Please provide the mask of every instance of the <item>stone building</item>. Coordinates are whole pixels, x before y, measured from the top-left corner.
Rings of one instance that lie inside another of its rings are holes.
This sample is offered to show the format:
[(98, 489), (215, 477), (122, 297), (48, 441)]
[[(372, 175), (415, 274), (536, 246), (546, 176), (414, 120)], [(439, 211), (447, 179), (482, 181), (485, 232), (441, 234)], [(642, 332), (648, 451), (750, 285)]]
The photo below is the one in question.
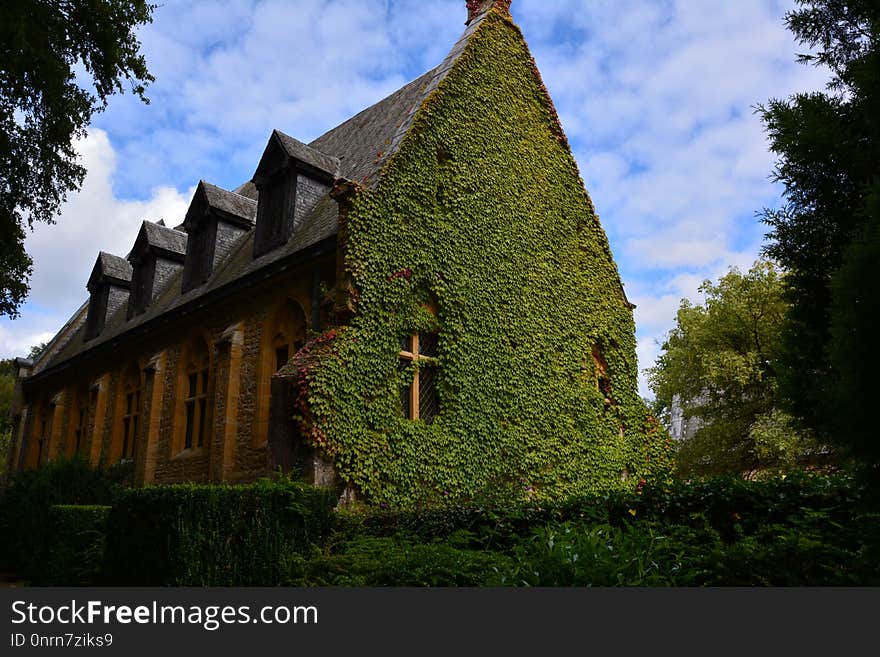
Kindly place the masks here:
[(128, 256), (99, 253), (87, 283), (89, 298), (34, 362), (19, 360), (10, 469), (31, 468), (73, 453), (105, 466), (130, 458), (137, 483), (252, 480), (276, 469), (296, 469), (314, 483), (340, 485), (370, 500), (404, 502), (434, 495), (471, 495), (495, 486), (520, 486), (528, 494), (555, 496), (627, 480), (652, 468), (658, 434), (637, 394), (634, 325), (611, 253), (545, 88), (505, 1), (470, 1), (465, 32), (440, 65), (307, 145), (275, 129), (250, 181), (231, 191), (200, 181), (185, 217), (175, 227), (145, 220)]

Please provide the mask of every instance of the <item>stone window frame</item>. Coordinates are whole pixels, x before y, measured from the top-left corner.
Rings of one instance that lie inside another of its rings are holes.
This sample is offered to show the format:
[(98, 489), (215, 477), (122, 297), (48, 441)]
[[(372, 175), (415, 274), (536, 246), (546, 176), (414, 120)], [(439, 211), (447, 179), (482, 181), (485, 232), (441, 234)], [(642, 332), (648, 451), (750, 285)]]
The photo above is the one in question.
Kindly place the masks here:
[(200, 454), (211, 445), (213, 426), (212, 389), (214, 373), (213, 355), (206, 337), (198, 333), (186, 341), (181, 349), (176, 369), (174, 396), (175, 411), (172, 444), (172, 457)]
[(36, 406), (37, 410), (34, 415), (31, 436), (32, 443), (28, 447), (26, 458), (26, 467), (39, 467), (49, 462), (50, 444), (54, 414), (54, 404), (42, 399)]
[(86, 384), (80, 384), (71, 391), (72, 404), (70, 406), (69, 429), (67, 443), (67, 455), (72, 456), (82, 454), (88, 444), (90, 423), (94, 408), (95, 396)]
[(286, 348), (288, 360), (305, 344), (308, 336), (308, 315), (305, 305), (296, 298), (291, 297), (277, 304), (263, 323), (259, 357), (256, 394), (257, 400), (256, 416), (252, 436), (252, 445), (258, 448), (266, 445), (268, 439), (269, 405), (271, 379), (278, 372), (278, 353), (281, 348)]
[(131, 361), (120, 371), (116, 391), (110, 448), (109, 454), (111, 462), (135, 458), (143, 422), (144, 411), (143, 406), (144, 379), (142, 369), (139, 361)]
[(134, 458), (138, 439), (138, 431), (141, 412), (142, 381), (140, 374), (141, 368), (136, 366), (137, 376), (123, 380), (122, 395), (121, 399), (123, 411), (121, 416), (122, 424), (122, 459)]

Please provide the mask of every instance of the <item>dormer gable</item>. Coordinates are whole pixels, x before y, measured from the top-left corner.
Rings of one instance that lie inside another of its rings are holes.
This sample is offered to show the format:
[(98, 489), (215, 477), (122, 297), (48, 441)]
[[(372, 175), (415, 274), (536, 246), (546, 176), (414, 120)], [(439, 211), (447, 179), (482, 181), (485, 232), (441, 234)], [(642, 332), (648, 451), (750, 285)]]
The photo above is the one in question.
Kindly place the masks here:
[(182, 226), (188, 236), (181, 291), (185, 293), (203, 284), (229, 252), (235, 242), (253, 227), (256, 219), (257, 207), (256, 201), (200, 180)]
[(259, 196), (253, 254), (255, 258), (286, 243), (308, 214), (333, 185), (339, 172), (339, 159), (323, 153), (275, 129), (271, 136), (252, 180), (258, 190)]
[(162, 223), (144, 221), (134, 245), (128, 257), (132, 267), (132, 282), (127, 315), (130, 318), (143, 313), (154, 299), (159, 295), (173, 276), (182, 270), (186, 254), (187, 234), (181, 231), (167, 227)]
[(95, 338), (101, 333), (108, 317), (128, 301), (132, 277), (132, 267), (126, 259), (100, 251), (94, 266), (87, 285), (90, 296), (85, 327), (84, 339), (88, 341)]

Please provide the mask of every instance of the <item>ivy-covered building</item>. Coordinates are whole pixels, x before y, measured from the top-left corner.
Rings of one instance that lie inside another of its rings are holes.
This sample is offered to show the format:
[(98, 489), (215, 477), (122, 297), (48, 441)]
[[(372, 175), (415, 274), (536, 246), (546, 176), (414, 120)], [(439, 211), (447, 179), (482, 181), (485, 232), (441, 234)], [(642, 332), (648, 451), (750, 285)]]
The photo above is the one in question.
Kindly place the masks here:
[(638, 396), (633, 317), (606, 239), (536, 65), (505, 1), (469, 1), (466, 31), (441, 65), (308, 144), (274, 130), (251, 181), (230, 192), (202, 181), (177, 227), (145, 221), (128, 257), (99, 253), (88, 281), (89, 299), (34, 362), (21, 360), (10, 468), (22, 470), (74, 452), (104, 466), (130, 460), (138, 483), (253, 480), (281, 467), (369, 502), (396, 505), (503, 494), (550, 498), (610, 487), (628, 486), (665, 466), (666, 438)]

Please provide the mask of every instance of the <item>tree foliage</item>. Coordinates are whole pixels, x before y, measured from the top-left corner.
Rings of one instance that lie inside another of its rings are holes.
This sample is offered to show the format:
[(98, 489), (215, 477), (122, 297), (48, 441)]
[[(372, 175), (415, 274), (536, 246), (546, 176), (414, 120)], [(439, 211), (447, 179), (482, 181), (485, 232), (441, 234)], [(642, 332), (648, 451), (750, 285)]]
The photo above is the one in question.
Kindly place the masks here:
[(779, 332), (784, 322), (787, 305), (783, 298), (783, 278), (771, 261), (759, 260), (745, 275), (733, 268), (716, 283), (706, 280), (699, 291), (706, 296), (704, 304), (693, 304), (685, 299), (678, 310), (676, 326), (670, 331), (655, 366), (648, 370), (650, 384), (656, 396), (655, 406), (666, 414), (677, 404), (686, 419), (695, 418), (698, 428), (695, 434), (680, 444), (677, 455), (677, 466), (682, 473), (742, 473), (760, 468), (794, 466), (805, 448), (804, 442), (792, 429), (790, 418), (778, 408), (776, 367), (780, 350)]
[(846, 252), (841, 268), (835, 273), (832, 284), (831, 361), (835, 369), (835, 383), (830, 400), (834, 420), (833, 426), (836, 441), (869, 468), (870, 477), (876, 482), (880, 481), (880, 442), (877, 437), (877, 423), (873, 413), (876, 396), (872, 393), (880, 367), (880, 356), (876, 341), (877, 329), (880, 324), (880, 289), (877, 284), (880, 279), (880, 184), (875, 184), (868, 198), (865, 224)]
[(810, 47), (811, 53), (798, 57), (804, 63), (827, 67), (832, 75), (825, 93), (802, 93), (786, 100), (774, 100), (759, 108), (769, 135), (772, 150), (778, 157), (774, 178), (784, 184), (784, 205), (776, 210), (764, 210), (764, 219), (771, 227), (766, 252), (787, 270), (785, 292), (789, 305), (779, 372), (780, 388), (787, 404), (802, 425), (838, 442), (857, 446), (856, 451), (871, 462), (880, 462), (880, 443), (871, 435), (876, 433), (867, 411), (872, 401), (867, 398), (872, 375), (877, 372), (877, 358), (869, 341), (879, 302), (876, 286), (880, 265), (877, 243), (880, 202), (880, 69), (880, 4), (875, 0), (798, 0), (799, 8), (786, 14), (786, 24), (801, 44)]
[(6, 471), (7, 456), (12, 430), (12, 424), (10, 413), (14, 390), (14, 362), (10, 359), (2, 359), (0, 363), (0, 474)]
[[(83, 137), (94, 113), (105, 109), (108, 97), (123, 90), (123, 79), (130, 83), (131, 91), (145, 101), (145, 86), (152, 81), (134, 31), (138, 26), (150, 22), (154, 6), (142, 0), (4, 0), (0, 5), (0, 315), (17, 316), (19, 306), (27, 295), (32, 263), (24, 248), (25, 229), (37, 221), (51, 223), (67, 193), (79, 189), (86, 171), (77, 161), (74, 140)], [(86, 78), (92, 88), (80, 86)]]

